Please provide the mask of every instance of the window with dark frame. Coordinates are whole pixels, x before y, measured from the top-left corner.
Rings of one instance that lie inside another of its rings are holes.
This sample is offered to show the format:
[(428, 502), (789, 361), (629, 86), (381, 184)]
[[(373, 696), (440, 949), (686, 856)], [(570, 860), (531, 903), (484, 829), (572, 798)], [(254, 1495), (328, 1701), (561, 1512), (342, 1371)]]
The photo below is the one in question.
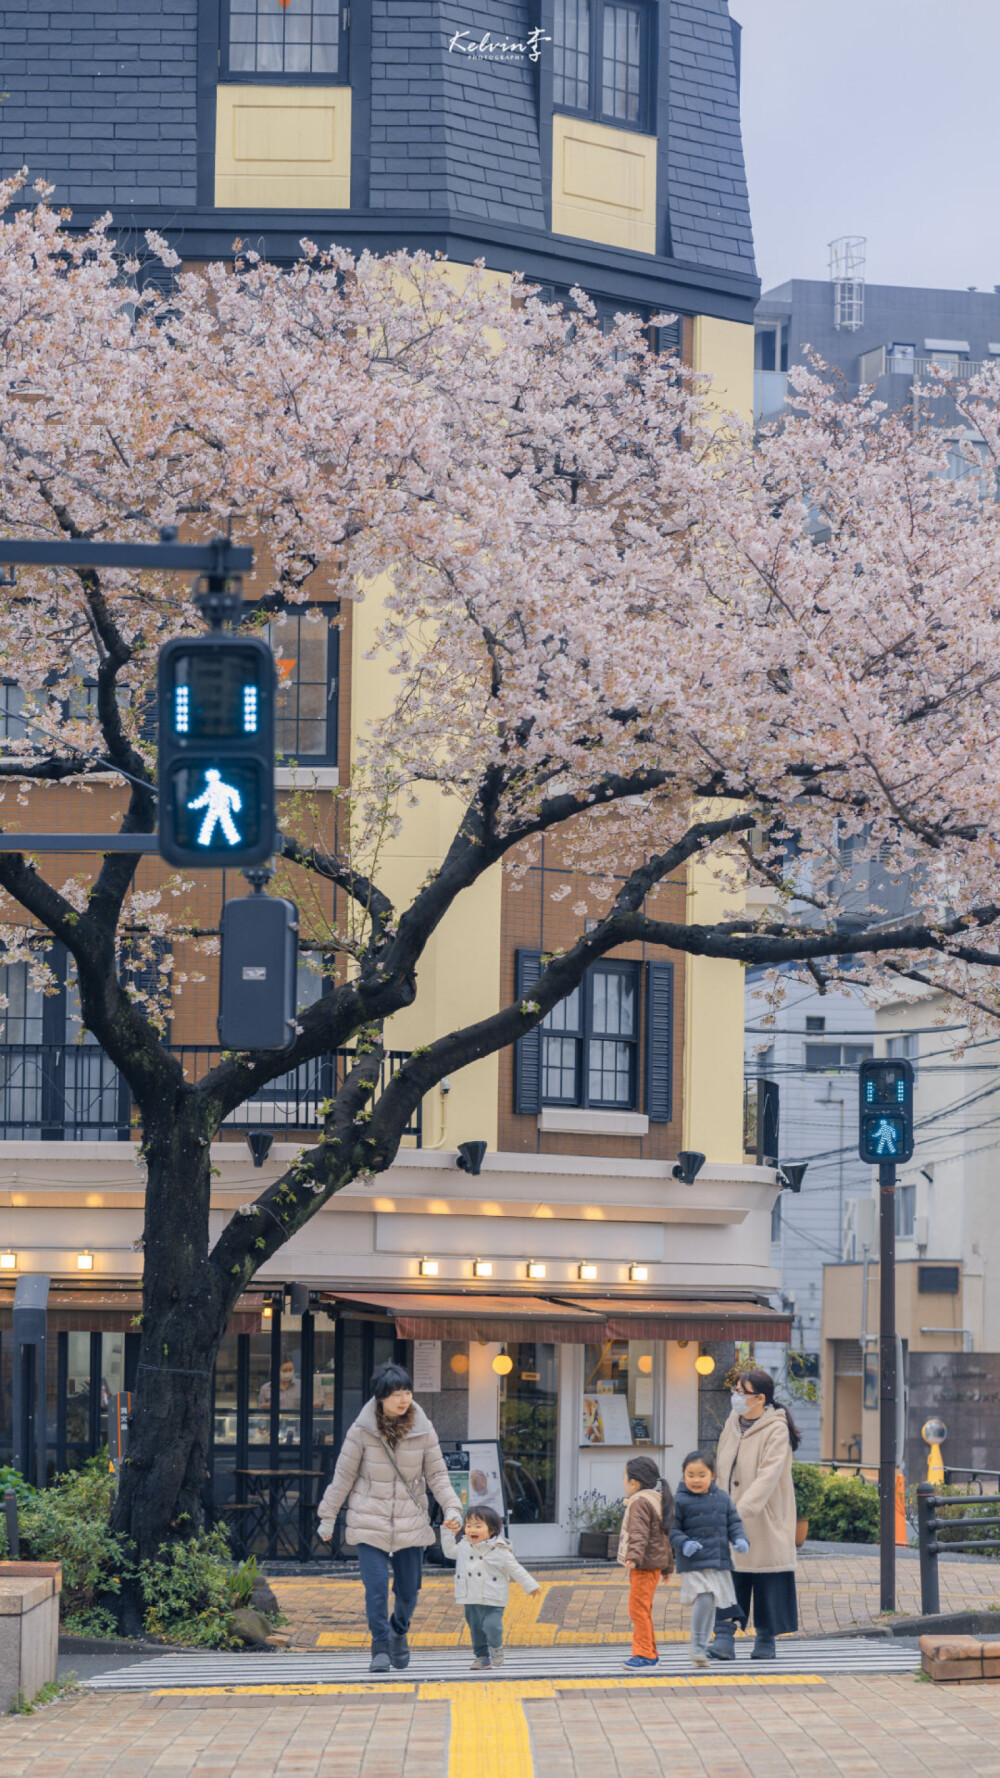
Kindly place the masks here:
[(246, 77), (291, 81), (315, 79), (345, 81), (347, 77), (347, 30), (350, 9), (339, 0), (224, 0), (224, 75), (230, 78)]
[(601, 121), (642, 130), (649, 128), (650, 98), (650, 21), (648, 5), (642, 0), (555, 0), (553, 32), (553, 102), (557, 110), (569, 111)]
[(577, 988), (551, 1011), (542, 1023), (542, 1104), (634, 1111), (638, 1102), (638, 973), (634, 963), (596, 964)]
[(286, 759), (317, 764), (336, 765), (337, 757), (339, 632), (334, 623), (339, 609), (331, 604), (293, 610), (270, 622), (260, 633), (274, 650), (277, 674), (276, 727), (276, 751)]

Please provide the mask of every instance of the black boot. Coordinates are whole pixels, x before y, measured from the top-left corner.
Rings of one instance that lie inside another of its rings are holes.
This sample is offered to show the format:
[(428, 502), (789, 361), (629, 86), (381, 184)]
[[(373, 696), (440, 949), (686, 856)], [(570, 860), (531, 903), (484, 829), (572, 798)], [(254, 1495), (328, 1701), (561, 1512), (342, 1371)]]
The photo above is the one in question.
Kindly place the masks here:
[(397, 1632), (390, 1624), (390, 1631), (388, 1648), (389, 1658), (393, 1668), (399, 1670), (407, 1669), (410, 1661), (410, 1652), (406, 1631)]
[(390, 1667), (389, 1644), (373, 1640), (371, 1646), (371, 1652), (372, 1656), (369, 1669), (370, 1674), (383, 1675), (389, 1673)]
[(717, 1612), (714, 1637), (707, 1651), (710, 1658), (720, 1661), (734, 1661), (736, 1657), (735, 1642), (736, 1621), (731, 1617)]
[(758, 1633), (750, 1658), (754, 1660), (772, 1660), (776, 1658), (776, 1648), (774, 1636), (766, 1636)]

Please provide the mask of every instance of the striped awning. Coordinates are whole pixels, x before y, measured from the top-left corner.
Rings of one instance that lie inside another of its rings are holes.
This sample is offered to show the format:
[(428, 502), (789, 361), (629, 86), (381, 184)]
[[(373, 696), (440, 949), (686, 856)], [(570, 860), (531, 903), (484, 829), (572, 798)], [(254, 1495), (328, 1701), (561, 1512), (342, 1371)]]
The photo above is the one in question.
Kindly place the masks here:
[(622, 1299), (587, 1299), (587, 1309), (604, 1317), (607, 1338), (640, 1340), (739, 1341), (773, 1340), (780, 1343), (790, 1340), (791, 1316), (751, 1301), (712, 1301), (626, 1298)]
[(507, 1295), (467, 1293), (415, 1294), (347, 1293), (324, 1293), (324, 1298), (355, 1309), (381, 1311), (394, 1320), (398, 1338), (490, 1342), (525, 1341), (582, 1344), (602, 1339), (604, 1321), (584, 1307), (515, 1293)]
[(596, 1343), (608, 1339), (662, 1340), (773, 1340), (781, 1344), (790, 1338), (791, 1317), (751, 1301), (711, 1301), (644, 1298), (543, 1298), (512, 1292), (508, 1294), (324, 1292), (324, 1299), (363, 1312), (381, 1313), (394, 1320), (398, 1338), (493, 1342), (524, 1341), (577, 1344)]

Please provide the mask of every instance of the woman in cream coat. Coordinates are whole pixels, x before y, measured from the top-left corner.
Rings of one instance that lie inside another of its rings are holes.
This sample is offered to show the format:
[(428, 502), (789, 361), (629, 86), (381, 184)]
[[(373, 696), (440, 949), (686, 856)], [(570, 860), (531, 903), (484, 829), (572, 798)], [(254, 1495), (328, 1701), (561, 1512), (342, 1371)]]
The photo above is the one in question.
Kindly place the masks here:
[[(435, 1542), (427, 1510), (427, 1487), (439, 1502), (449, 1530), (460, 1530), (462, 1509), (449, 1477), (436, 1432), (422, 1409), (413, 1400), (410, 1376), (400, 1366), (385, 1363), (372, 1377), (372, 1395), (346, 1434), (332, 1479), (319, 1504), (319, 1537), (326, 1542), (331, 1538), (338, 1513), (347, 1500), (347, 1541), (356, 1545), (366, 1601), (366, 1613), (372, 1640), (371, 1672), (378, 1674), (407, 1667), (410, 1657), (407, 1632), (421, 1585), (424, 1548)], [(393, 1613), (388, 1617), (389, 1568), (393, 1576)]]
[(744, 1524), (750, 1552), (734, 1556), (737, 1605), (730, 1613), (717, 1613), (715, 1639), (708, 1651), (715, 1660), (734, 1660), (736, 1624), (748, 1625), (752, 1609), (756, 1639), (751, 1659), (775, 1659), (775, 1637), (798, 1630), (795, 1529), (797, 1516), (792, 1479), (792, 1455), (801, 1438), (788, 1410), (774, 1405), (774, 1379), (764, 1370), (743, 1372), (732, 1397), (732, 1411), (720, 1435), (717, 1453), (718, 1485), (729, 1494)]

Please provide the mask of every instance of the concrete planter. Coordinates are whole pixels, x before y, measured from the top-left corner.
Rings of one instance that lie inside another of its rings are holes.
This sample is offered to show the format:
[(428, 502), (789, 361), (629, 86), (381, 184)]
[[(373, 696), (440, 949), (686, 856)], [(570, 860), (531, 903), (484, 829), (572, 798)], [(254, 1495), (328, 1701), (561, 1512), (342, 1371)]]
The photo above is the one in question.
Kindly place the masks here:
[(19, 1695), (29, 1701), (48, 1683), (56, 1678), (58, 1650), (59, 1596), (61, 1589), (61, 1565), (57, 1563), (37, 1563), (12, 1561), (0, 1563), (0, 1712), (6, 1712)]

